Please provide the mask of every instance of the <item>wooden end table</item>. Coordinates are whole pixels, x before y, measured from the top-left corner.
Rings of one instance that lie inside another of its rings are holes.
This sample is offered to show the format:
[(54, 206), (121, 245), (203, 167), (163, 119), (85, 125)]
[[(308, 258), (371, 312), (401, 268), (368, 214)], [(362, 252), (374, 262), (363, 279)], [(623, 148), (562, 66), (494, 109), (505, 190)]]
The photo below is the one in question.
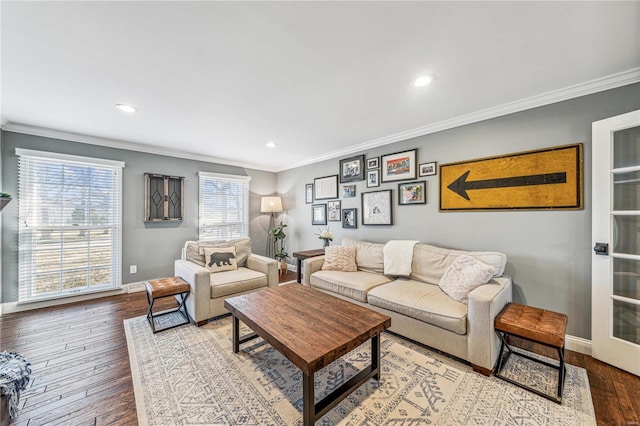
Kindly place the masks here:
[(301, 279), (302, 275), (301, 273), (302, 267), (302, 260), (310, 258), (324, 255), (324, 249), (315, 249), (295, 252), (291, 255), (297, 259), (297, 283), (301, 283)]
[[(380, 369), (380, 333), (391, 326), (391, 317), (308, 287), (287, 285), (263, 290), (226, 299), (223, 306), (232, 313), (233, 329), (232, 333), (233, 351), (237, 353), (241, 344), (260, 336), (302, 371), (303, 381), (303, 425), (310, 426), (352, 392), (371, 378), (379, 381)], [(314, 387), (314, 374), (324, 367), (371, 339), (371, 364), (320, 401), (315, 404)], [(240, 320), (256, 333), (240, 337), (239, 332)]]

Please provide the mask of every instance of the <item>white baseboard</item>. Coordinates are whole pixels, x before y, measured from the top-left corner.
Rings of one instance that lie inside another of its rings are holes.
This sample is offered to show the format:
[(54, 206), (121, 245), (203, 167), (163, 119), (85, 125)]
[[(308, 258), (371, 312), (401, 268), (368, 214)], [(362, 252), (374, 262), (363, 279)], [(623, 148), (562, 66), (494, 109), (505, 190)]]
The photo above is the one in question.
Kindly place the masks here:
[(591, 356), (592, 352), (592, 348), (590, 340), (582, 338), (569, 335), (566, 335), (565, 340), (565, 349), (570, 350)]
[(12, 313), (25, 311), (53, 306), (56, 306), (76, 302), (95, 299), (105, 297), (112, 296), (120, 294), (137, 292), (145, 290), (144, 282), (135, 282), (133, 283), (125, 284), (119, 289), (86, 294), (75, 296), (45, 300), (37, 302), (18, 304), (18, 302), (8, 302), (0, 305), (0, 316)]

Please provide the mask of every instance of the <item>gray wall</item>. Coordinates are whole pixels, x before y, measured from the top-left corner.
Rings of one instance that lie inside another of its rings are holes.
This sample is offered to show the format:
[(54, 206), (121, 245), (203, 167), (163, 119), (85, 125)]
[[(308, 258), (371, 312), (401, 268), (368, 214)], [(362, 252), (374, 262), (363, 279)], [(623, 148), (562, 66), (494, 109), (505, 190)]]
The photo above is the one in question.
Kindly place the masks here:
[[(8, 132), (2, 132), (2, 191), (17, 194), (18, 166), (15, 147), (91, 157), (103, 158), (125, 162), (123, 177), (123, 249), (122, 282), (126, 284), (154, 278), (173, 275), (173, 262), (180, 257), (180, 252), (185, 241), (198, 238), (198, 171), (215, 172), (251, 176), (250, 215), (250, 236), (252, 240), (252, 252), (264, 255), (269, 217), (260, 213), (260, 197), (275, 193), (277, 178), (275, 173), (125, 150)], [(159, 173), (185, 177), (185, 220), (179, 223), (144, 223), (144, 172)], [(17, 225), (18, 203), (13, 201), (2, 212), (2, 303), (17, 301), (18, 279)], [(129, 265), (137, 264), (138, 274), (129, 274)]]
[[(584, 209), (575, 211), (438, 212), (438, 175), (418, 179), (427, 181), (427, 205), (397, 206), (397, 183), (382, 184), (379, 188), (367, 189), (364, 181), (357, 182), (357, 198), (340, 198), (343, 208), (358, 207), (358, 229), (341, 229), (341, 222), (328, 222), (335, 237), (334, 243), (339, 243), (343, 237), (385, 242), (390, 239), (417, 239), (423, 242), (450, 248), (501, 251), (508, 255), (507, 274), (514, 278), (514, 301), (566, 313), (569, 317), (568, 334), (589, 339), (591, 332), (591, 122), (640, 108), (640, 84), (628, 86), (400, 142), (364, 152), (367, 158), (417, 148), (418, 163), (436, 161), (441, 164), (580, 142), (584, 143)], [(305, 183), (312, 183), (314, 178), (339, 173), (339, 158), (282, 172), (278, 176), (278, 191), (283, 195), (287, 210), (283, 216), (289, 227), (291, 236), (287, 241), (287, 252), (322, 247), (316, 235), (322, 227), (311, 226), (311, 206), (304, 201)], [(394, 202), (394, 226), (361, 226), (360, 195), (365, 190), (392, 189)]]

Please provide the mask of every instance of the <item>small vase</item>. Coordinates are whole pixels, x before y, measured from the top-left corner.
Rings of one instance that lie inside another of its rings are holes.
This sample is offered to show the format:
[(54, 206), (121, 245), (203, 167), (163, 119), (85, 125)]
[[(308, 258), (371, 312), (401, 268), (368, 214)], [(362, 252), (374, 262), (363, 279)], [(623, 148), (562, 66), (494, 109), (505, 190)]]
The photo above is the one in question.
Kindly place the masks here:
[(326, 239), (323, 239), (323, 249), (326, 249), (330, 244), (330, 240)]

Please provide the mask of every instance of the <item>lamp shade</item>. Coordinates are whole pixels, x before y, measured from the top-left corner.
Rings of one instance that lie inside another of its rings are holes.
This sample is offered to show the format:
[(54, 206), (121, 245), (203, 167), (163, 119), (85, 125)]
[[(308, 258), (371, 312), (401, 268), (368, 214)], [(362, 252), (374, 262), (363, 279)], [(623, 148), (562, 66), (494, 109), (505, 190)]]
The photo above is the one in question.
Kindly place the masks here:
[(262, 197), (261, 202), (261, 212), (263, 213), (282, 212), (283, 210), (281, 197), (277, 196), (273, 197)]

